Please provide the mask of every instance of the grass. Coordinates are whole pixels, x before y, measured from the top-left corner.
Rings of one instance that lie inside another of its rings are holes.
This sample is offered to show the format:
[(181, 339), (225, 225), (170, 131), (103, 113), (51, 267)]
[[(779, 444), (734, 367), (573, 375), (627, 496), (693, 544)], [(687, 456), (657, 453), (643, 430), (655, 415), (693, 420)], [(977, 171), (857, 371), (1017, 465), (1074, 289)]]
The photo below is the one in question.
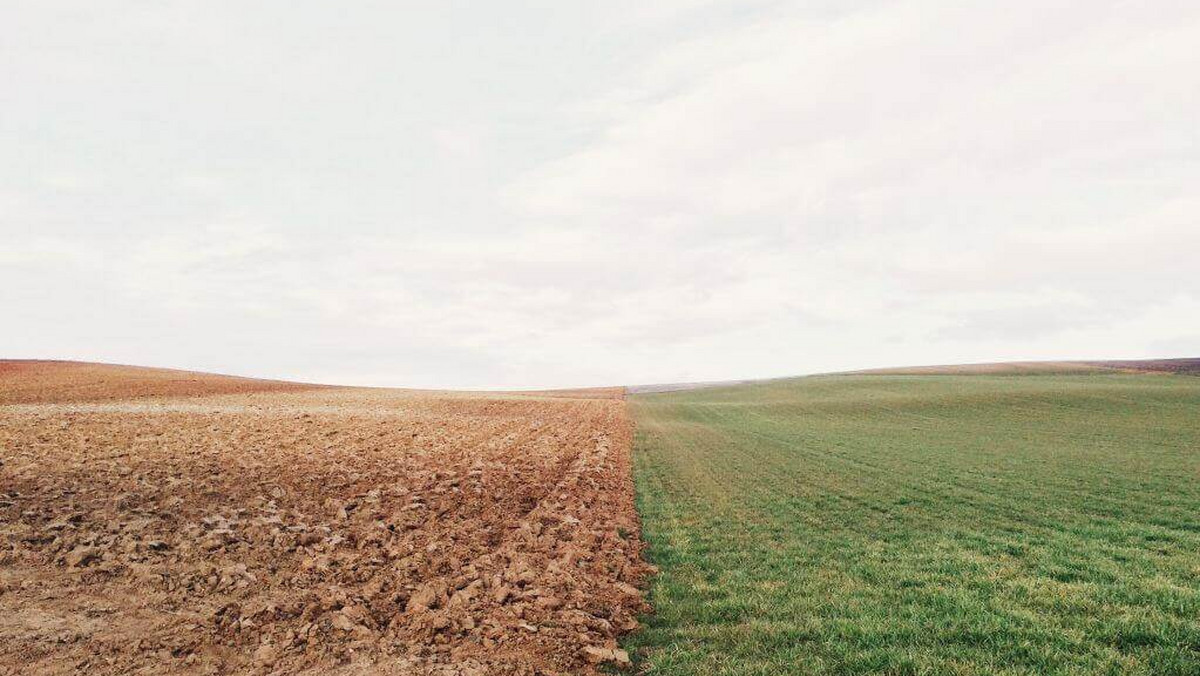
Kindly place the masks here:
[(638, 426), (634, 472), (650, 559), (661, 568), (650, 592), (657, 611), (627, 643), (645, 672), (657, 674), (1200, 674), (1200, 378), (1182, 376), (1036, 375), (1028, 376), (854, 376), (806, 378), (748, 386), (637, 396), (631, 402)]

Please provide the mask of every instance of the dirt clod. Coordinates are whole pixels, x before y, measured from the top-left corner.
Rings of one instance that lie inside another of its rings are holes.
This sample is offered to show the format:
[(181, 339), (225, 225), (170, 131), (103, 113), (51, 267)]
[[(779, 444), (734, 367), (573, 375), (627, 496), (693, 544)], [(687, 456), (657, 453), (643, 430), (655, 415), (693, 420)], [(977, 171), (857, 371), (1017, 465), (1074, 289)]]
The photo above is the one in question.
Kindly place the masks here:
[(73, 568), (78, 568), (85, 567), (100, 559), (101, 553), (99, 549), (95, 547), (87, 547), (81, 546), (75, 548), (68, 553), (65, 558), (66, 564)]
[(36, 673), (355, 674), (484, 674), (595, 673), (598, 665), (628, 663), (615, 641), (646, 607), (636, 589), (644, 582), (629, 466), (630, 426), (619, 391), (546, 395), (481, 395), (267, 385), (198, 382), (193, 397), (179, 377), (155, 378), (140, 369), (132, 381), (98, 367), (71, 373), (107, 373), (104, 383), (78, 383), (56, 371), (39, 384), (37, 368), (6, 369), (0, 361), (0, 568), (0, 672)]
[(583, 649), (584, 656), (588, 663), (594, 665), (606, 663), (611, 663), (619, 667), (624, 668), (631, 665), (631, 661), (626, 651), (614, 648), (607, 648), (595, 646), (588, 646)]

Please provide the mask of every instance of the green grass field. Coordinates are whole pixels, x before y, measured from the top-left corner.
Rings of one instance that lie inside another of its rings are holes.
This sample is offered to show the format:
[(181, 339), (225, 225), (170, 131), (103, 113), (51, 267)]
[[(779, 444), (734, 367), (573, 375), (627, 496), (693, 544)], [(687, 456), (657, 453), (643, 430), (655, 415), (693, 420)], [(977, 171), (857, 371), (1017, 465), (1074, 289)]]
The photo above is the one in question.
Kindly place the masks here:
[(656, 612), (627, 644), (649, 674), (1200, 674), (1200, 378), (1184, 376), (1092, 375), (1028, 376), (831, 376), (631, 398), (638, 429), (634, 458), (639, 505), (651, 561), (661, 568), (651, 590)]

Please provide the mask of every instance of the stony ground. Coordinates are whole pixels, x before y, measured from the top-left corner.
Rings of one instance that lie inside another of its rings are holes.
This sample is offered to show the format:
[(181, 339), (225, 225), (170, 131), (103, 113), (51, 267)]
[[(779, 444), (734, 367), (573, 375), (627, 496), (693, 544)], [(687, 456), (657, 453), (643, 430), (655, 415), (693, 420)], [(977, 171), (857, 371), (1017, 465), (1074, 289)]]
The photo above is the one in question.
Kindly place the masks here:
[(645, 609), (639, 589), (645, 578), (629, 468), (630, 426), (620, 391), (486, 396), (343, 388), (303, 388), (255, 381), (218, 382), (192, 373), (182, 377), (201, 396), (190, 396), (178, 373), (147, 385), (145, 374), (105, 370), (103, 387), (62, 375), (71, 365), (16, 366), (0, 364), (0, 494), (0, 673), (254, 673), (521, 674), (590, 673), (627, 660), (615, 642)]

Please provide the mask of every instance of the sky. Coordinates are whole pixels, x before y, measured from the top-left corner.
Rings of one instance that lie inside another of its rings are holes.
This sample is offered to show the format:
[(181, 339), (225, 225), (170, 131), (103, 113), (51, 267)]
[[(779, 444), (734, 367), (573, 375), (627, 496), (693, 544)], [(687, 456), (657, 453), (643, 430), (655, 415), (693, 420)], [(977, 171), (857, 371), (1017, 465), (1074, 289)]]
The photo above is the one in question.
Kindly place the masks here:
[(768, 377), (871, 367), (1029, 359), (1200, 356), (1200, 4), (1192, 0), (946, 0), (412, 2), (7, 0), (0, 13), (0, 357), (92, 360), (345, 384), (448, 388), (537, 388)]

